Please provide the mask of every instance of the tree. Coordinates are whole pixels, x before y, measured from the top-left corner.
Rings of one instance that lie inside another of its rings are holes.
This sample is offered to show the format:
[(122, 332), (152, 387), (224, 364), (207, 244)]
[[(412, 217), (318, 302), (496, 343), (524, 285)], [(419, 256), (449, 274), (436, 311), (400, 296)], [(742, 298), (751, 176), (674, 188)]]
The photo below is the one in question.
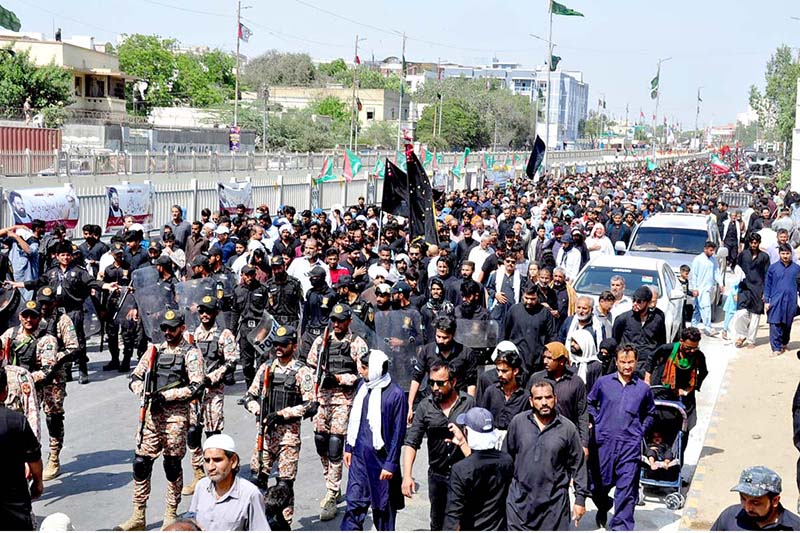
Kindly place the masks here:
[(347, 72), (348, 68), (344, 60), (340, 58), (338, 58), (329, 63), (323, 63), (318, 66), (317, 70), (319, 74), (326, 76), (330, 78), (336, 78), (340, 73)]
[(212, 51), (201, 55), (191, 54), (179, 54), (176, 58), (177, 75), (172, 87), (172, 92), (175, 99), (194, 107), (208, 107), (222, 103), (234, 97), (235, 85), (235, 79), (232, 72), (235, 65), (232, 57), (220, 51)]
[[(456, 150), (463, 150), (466, 146), (475, 149), (486, 147), (490, 142), (490, 136), (485, 124), (477, 110), (473, 108), (469, 103), (459, 98), (450, 98), (443, 101), (442, 116), (441, 139), (434, 139), (433, 134), (433, 118), (437, 112), (436, 106), (427, 106), (423, 112), (417, 124), (416, 135), (420, 142)], [(443, 139), (446, 146), (440, 146)]]
[(248, 87), (257, 88), (264, 84), (271, 86), (311, 86), (317, 77), (316, 70), (309, 55), (302, 53), (283, 53), (275, 50), (271, 50), (253, 59), (243, 68), (240, 80)]
[(800, 75), (800, 64), (794, 62), (791, 50), (788, 46), (782, 45), (775, 52), (766, 65), (765, 79), (766, 83), (763, 94), (756, 86), (751, 86), (749, 98), (751, 107), (757, 112), (759, 125), (768, 132), (774, 130), (776, 139), (784, 144), (786, 148), (785, 154), (791, 153), (791, 143), (795, 122), (797, 91), (797, 79)]
[(177, 63), (175, 55), (172, 51), (177, 42), (172, 39), (163, 39), (159, 36), (151, 35), (134, 34), (126, 37), (117, 50), (121, 70), (127, 74), (141, 79), (147, 82), (148, 86), (145, 94), (144, 112), (154, 107), (172, 106), (175, 99), (171, 89), (176, 80), (177, 68)]
[(69, 72), (52, 64), (38, 68), (31, 60), (28, 52), (12, 52), (10, 47), (0, 48), (0, 112), (6, 116), (20, 116), (26, 98), (30, 97), (32, 109), (46, 111), (61, 108), (71, 103), (73, 91), (73, 77)]
[(604, 125), (608, 124), (607, 117), (602, 114), (598, 114), (595, 110), (590, 110), (584, 122), (583, 120), (583, 130), (580, 134), (581, 124), (579, 122), (579, 134), (584, 138), (588, 138), (593, 145), (600, 136)]
[(737, 121), (736, 128), (736, 138), (742, 147), (750, 147), (756, 144), (759, 131), (758, 122), (753, 121), (746, 125)]
[(391, 122), (385, 121), (375, 121), (364, 129), (359, 132), (359, 142), (363, 145), (387, 149), (388, 148), (394, 148), (396, 145), (397, 133), (397, 126)]
[(313, 114), (329, 117), (336, 122), (345, 122), (349, 123), (351, 116), (351, 107), (346, 103), (334, 96), (327, 96), (311, 103), (310, 108)]

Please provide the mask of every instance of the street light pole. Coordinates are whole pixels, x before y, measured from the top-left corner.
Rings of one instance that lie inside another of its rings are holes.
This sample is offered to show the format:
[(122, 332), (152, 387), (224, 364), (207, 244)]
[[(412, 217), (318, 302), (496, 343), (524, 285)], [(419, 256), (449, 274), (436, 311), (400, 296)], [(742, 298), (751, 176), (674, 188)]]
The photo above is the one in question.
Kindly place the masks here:
[(700, 104), (701, 100), (700, 95), (700, 91), (704, 86), (699, 86), (697, 92), (696, 112), (695, 129), (695, 135), (697, 138), (697, 151), (700, 151), (700, 137), (698, 134), (698, 128), (700, 108)]
[(400, 77), (401, 81), (401, 85), (399, 105), (398, 124), (397, 134), (396, 151), (400, 151), (402, 136), (402, 123), (403, 125), (402, 116), (403, 100), (405, 89), (405, 76), (404, 67), (405, 61), (404, 57), (405, 53), (406, 37), (404, 31), (402, 34), (402, 44), (401, 67)]
[(235, 84), (234, 114), (233, 121), (233, 126), (238, 127), (238, 107), (239, 85), (240, 57), (240, 49), (241, 15), (241, 0), (237, 0), (237, 6), (236, 17), (237, 21), (236, 34), (236, 61)]
[(264, 102), (263, 116), (262, 131), (263, 129), (262, 138), (262, 143), (265, 154), (267, 149), (267, 142), (268, 120), (268, 109), (269, 89), (266, 84), (262, 84), (262, 95)]
[(352, 106), (350, 130), (350, 150), (352, 151), (357, 150), (357, 146), (359, 113), (357, 104), (358, 70), (360, 61), (358, 58), (358, 47), (359, 41), (363, 41), (367, 38), (360, 38), (356, 34), (355, 40), (354, 65), (352, 99)]
[(656, 159), (657, 145), (657, 137), (658, 115), (659, 102), (660, 102), (661, 89), (660, 68), (662, 63), (670, 60), (673, 58), (669, 57), (668, 58), (660, 59), (658, 61), (657, 76), (658, 82), (656, 100), (656, 104), (653, 125), (653, 141), (652, 156), (654, 160)]
[(547, 149), (545, 151), (543, 163), (543, 169), (547, 168), (548, 157), (549, 149), (551, 149), (549, 136), (550, 128), (550, 121), (551, 85), (551, 67), (553, 51), (552, 34), (553, 18), (552, 5), (552, 1), (548, 1), (549, 24), (548, 45), (548, 54), (546, 59), (547, 79), (546, 112), (546, 140), (545, 144)]

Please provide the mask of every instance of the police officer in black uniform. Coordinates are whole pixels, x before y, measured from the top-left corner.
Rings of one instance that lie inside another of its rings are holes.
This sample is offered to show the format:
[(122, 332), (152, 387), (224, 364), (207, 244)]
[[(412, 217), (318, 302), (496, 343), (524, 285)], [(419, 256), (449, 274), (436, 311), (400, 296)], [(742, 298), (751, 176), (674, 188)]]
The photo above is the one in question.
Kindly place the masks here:
[[(118, 306), (123, 306), (122, 311), (126, 316), (116, 318), (120, 320), (123, 344), (123, 358), (119, 365), (118, 372), (123, 373), (130, 371), (130, 362), (135, 348), (139, 357), (145, 352), (147, 342), (141, 322), (126, 315), (131, 308), (128, 303), (133, 304), (134, 297), (131, 289), (121, 290)], [(123, 262), (128, 265), (128, 281), (124, 287), (129, 287), (132, 274), (136, 270), (150, 266), (150, 259), (148, 253), (140, 246), (144, 236), (140, 230), (125, 232), (124, 239), (126, 247)]]
[(350, 275), (340, 275), (336, 283), (335, 287), (338, 297), (338, 302), (349, 305), (352, 311), (352, 315), (356, 317), (372, 330), (375, 330), (374, 311), (374, 307), (360, 296), (356, 289), (356, 283)]
[(301, 306), (303, 299), (303, 290), (300, 281), (287, 274), (282, 255), (277, 255), (272, 257), (270, 261), (273, 277), (267, 282), (268, 300), (266, 310), (274, 317), (278, 324), (295, 329), (299, 326)]
[[(105, 333), (108, 343), (111, 360), (108, 364), (103, 366), (103, 371), (120, 370), (119, 349), (119, 336), (120, 326), (114, 318), (118, 311), (123, 296), (121, 291), (103, 291), (103, 306), (106, 311), (106, 319), (104, 323)], [(120, 286), (125, 287), (130, 285), (130, 266), (125, 260), (125, 250), (120, 248), (113, 251), (114, 263), (105, 268), (102, 279), (106, 282), (115, 282)], [(129, 366), (125, 371), (129, 371)]]
[(149, 265), (149, 257), (147, 252), (141, 248), (141, 242), (143, 239), (143, 235), (141, 231), (129, 231), (125, 234), (124, 238), (127, 248), (125, 254), (125, 261), (129, 266), (131, 272)]
[[(79, 383), (84, 384), (89, 383), (86, 350), (86, 340), (84, 330), (84, 320), (83, 305), (85, 300), (89, 298), (92, 290), (99, 294), (104, 289), (115, 289), (119, 286), (115, 283), (102, 283), (93, 277), (82, 267), (72, 262), (73, 247), (71, 243), (62, 242), (55, 248), (57, 265), (47, 270), (39, 279), (27, 281), (23, 283), (17, 282), (14, 286), (34, 291), (41, 287), (48, 285), (52, 288), (56, 295), (58, 308), (68, 315), (74, 324), (79, 344), (79, 348), (76, 354), (78, 361), (80, 376)], [(67, 380), (71, 379), (69, 368), (67, 374)]]
[(267, 287), (256, 279), (254, 266), (247, 264), (241, 270), (242, 283), (234, 289), (234, 299), (231, 331), (239, 336), (240, 358), (246, 383), (249, 387), (255, 375), (255, 349), (247, 338), (247, 333), (258, 325), (263, 315), (267, 302)]
[(322, 333), (328, 322), (330, 312), (337, 300), (336, 293), (327, 285), (325, 269), (318, 265), (312, 268), (309, 274), (311, 287), (307, 293), (303, 312), (301, 345), (298, 356), (301, 361), (305, 362), (312, 344), (317, 337)]

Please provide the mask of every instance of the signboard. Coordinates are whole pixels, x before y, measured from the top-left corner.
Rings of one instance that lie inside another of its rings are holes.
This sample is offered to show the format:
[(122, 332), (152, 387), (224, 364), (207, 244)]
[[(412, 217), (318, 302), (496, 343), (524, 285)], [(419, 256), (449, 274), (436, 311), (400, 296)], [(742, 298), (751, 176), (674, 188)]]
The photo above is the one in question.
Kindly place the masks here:
[(244, 204), (245, 208), (245, 213), (250, 213), (253, 209), (252, 186), (251, 182), (237, 183), (226, 183), (218, 182), (218, 192), (220, 213), (235, 214), (237, 205)]
[(31, 227), (33, 219), (45, 220), (47, 231), (51, 231), (56, 225), (62, 224), (70, 231), (77, 227), (80, 214), (80, 209), (78, 196), (70, 183), (63, 187), (24, 189), (10, 190), (7, 194), (7, 200), (13, 216), (13, 224), (18, 225), (24, 225)]
[(125, 216), (133, 217), (134, 222), (141, 224), (149, 231), (152, 226), (152, 216), (155, 193), (154, 187), (150, 184), (121, 184), (106, 187), (108, 203), (108, 214), (105, 231), (112, 232), (122, 229)]
[(230, 151), (234, 152), (238, 152), (240, 149), (240, 128), (237, 126), (230, 128), (229, 133), (229, 147)]

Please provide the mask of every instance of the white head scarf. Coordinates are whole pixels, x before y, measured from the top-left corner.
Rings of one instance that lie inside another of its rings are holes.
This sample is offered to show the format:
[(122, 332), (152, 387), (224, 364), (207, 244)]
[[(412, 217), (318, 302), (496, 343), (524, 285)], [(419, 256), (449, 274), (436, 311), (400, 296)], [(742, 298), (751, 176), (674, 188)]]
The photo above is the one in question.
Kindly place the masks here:
[(570, 357), (572, 362), (577, 366), (578, 371), (578, 375), (586, 384), (586, 379), (588, 364), (592, 361), (599, 361), (597, 354), (597, 349), (594, 336), (585, 329), (579, 329), (571, 333), (571, 337), (580, 347), (583, 353), (579, 356), (575, 355), (570, 348)]
[(388, 361), (388, 356), (381, 350), (371, 350), (368, 362), (368, 380), (359, 388), (352, 405), (346, 440), (351, 447), (355, 445), (359, 430), (365, 398), (369, 395), (367, 409), (367, 418), (373, 438), (373, 446), (376, 451), (384, 448), (382, 433), (381, 393), (391, 382), (390, 373), (382, 374), (384, 363)]

